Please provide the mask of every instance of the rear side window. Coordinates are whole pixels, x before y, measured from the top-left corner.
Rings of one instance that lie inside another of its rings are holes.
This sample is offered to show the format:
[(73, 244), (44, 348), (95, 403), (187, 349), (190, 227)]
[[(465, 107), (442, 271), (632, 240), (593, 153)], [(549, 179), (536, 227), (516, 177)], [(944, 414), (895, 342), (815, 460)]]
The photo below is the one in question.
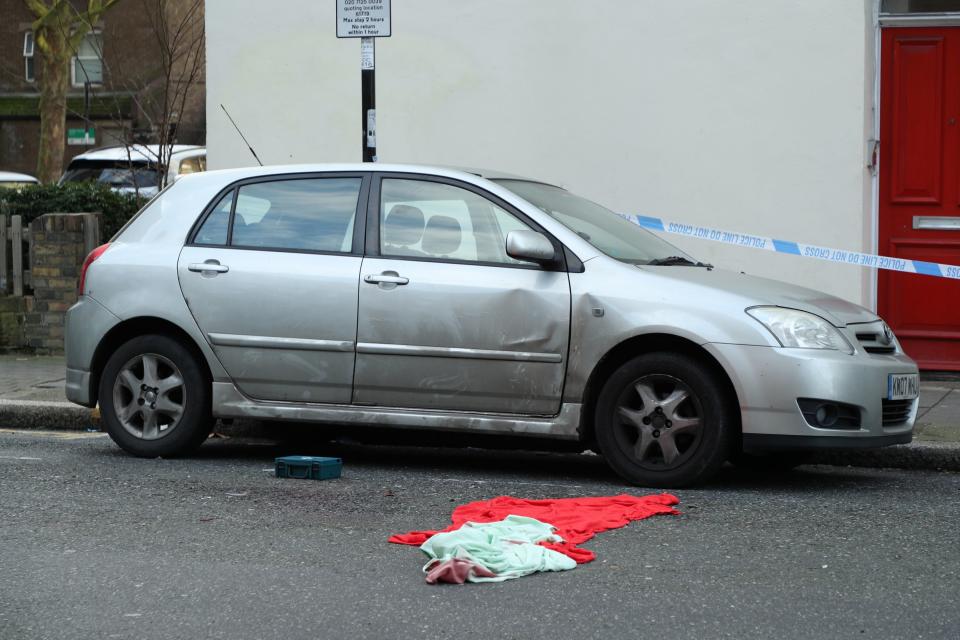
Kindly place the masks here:
[(201, 245), (212, 245), (219, 246), (226, 245), (228, 240), (228, 234), (229, 218), (235, 191), (232, 190), (223, 196), (209, 215), (195, 236), (194, 243)]
[[(228, 245), (240, 248), (253, 248), (350, 253), (352, 249), (353, 232), (362, 178), (317, 178), (261, 182), (244, 185), (224, 196), (211, 212), (195, 236), (194, 244)], [(231, 208), (233, 206), (232, 233), (228, 235)]]
[(232, 246), (350, 253), (352, 246), (353, 229), (362, 178), (321, 178), (258, 183), (241, 186), (238, 190), (236, 207), (233, 219)]

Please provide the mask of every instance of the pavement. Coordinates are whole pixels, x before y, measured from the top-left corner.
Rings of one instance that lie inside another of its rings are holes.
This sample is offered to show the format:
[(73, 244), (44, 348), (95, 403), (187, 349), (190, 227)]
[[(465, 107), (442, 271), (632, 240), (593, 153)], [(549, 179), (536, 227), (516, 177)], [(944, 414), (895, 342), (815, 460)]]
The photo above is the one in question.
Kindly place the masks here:
[[(554, 640), (604, 638), (960, 638), (959, 573), (960, 474), (815, 465), (786, 474), (759, 474), (728, 467), (706, 486), (675, 491), (681, 516), (657, 516), (600, 534), (585, 545), (598, 559), (568, 572), (540, 574), (498, 584), (427, 586), (421, 570), (426, 558), (416, 548), (386, 543), (389, 534), (445, 526), (455, 505), (502, 495), (537, 498), (656, 493), (653, 489), (625, 488), (597, 456), (474, 449), (316, 444), (310, 447), (216, 438), (189, 459), (138, 459), (123, 454), (101, 433), (0, 431), (0, 639), (174, 639), (349, 638), (354, 639), (433, 638)], [(273, 457), (290, 453), (337, 455), (344, 459), (343, 478), (323, 482), (274, 478)]]
[[(816, 463), (858, 466), (960, 471), (960, 376), (921, 374), (920, 411), (915, 427), (914, 441), (910, 444), (865, 451), (832, 451), (817, 453), (813, 459)], [(99, 430), (97, 413), (68, 402), (64, 394), (64, 358), (54, 356), (0, 355), (0, 428), (31, 429)], [(270, 438), (272, 427), (255, 423), (244, 422), (236, 425), (218, 427), (218, 431), (227, 434)]]

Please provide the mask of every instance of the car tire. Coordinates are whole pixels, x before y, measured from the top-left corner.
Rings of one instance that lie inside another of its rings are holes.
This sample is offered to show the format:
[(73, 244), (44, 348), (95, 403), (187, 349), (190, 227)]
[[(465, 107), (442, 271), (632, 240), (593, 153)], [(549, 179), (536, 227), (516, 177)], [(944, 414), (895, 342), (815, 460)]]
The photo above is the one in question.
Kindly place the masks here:
[(192, 452), (207, 438), (212, 429), (211, 406), (211, 386), (206, 373), (195, 355), (179, 341), (169, 336), (156, 334), (136, 337), (122, 344), (107, 361), (100, 380), (98, 396), (102, 419), (108, 433), (115, 443), (127, 452), (140, 457), (172, 457)]
[(703, 482), (713, 476), (730, 456), (731, 443), (736, 432), (734, 416), (735, 406), (712, 369), (699, 360), (684, 354), (669, 352), (655, 352), (638, 356), (619, 367), (606, 381), (599, 394), (595, 414), (595, 435), (601, 452), (612, 469), (625, 480), (635, 485), (658, 487), (681, 487)]

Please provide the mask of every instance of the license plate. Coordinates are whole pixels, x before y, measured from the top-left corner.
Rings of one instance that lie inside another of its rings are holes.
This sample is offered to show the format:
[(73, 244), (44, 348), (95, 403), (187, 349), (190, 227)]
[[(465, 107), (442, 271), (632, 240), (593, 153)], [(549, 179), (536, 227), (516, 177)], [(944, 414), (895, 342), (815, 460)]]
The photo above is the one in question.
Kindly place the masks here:
[(919, 378), (918, 374), (889, 374), (888, 379), (887, 399), (892, 400), (914, 399), (919, 395)]

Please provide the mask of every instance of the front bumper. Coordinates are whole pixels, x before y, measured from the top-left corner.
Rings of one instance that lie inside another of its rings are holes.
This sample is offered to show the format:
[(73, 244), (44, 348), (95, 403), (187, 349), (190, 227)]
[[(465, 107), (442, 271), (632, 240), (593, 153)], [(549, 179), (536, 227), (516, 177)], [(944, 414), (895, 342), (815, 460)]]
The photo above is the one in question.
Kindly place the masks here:
[[(721, 363), (733, 382), (741, 407), (743, 441), (745, 449), (754, 450), (840, 448), (869, 448), (910, 442), (920, 399), (913, 399), (905, 420), (897, 424), (883, 425), (883, 401), (886, 396), (888, 375), (892, 373), (918, 373), (917, 365), (904, 354), (876, 355), (858, 351), (853, 355), (828, 350), (798, 349), (711, 343), (703, 346)], [(860, 427), (852, 429), (830, 429), (811, 426), (804, 418), (797, 403), (798, 398), (815, 398), (856, 406), (860, 413)]]

